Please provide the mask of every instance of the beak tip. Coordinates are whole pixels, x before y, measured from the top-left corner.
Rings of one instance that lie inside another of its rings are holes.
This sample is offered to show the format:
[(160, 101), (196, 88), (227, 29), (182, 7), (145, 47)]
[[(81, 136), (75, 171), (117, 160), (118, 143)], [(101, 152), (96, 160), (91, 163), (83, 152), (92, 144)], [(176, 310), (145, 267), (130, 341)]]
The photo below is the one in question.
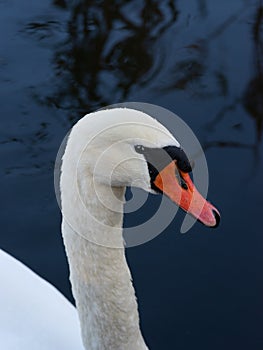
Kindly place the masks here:
[(219, 226), (220, 220), (220, 215), (216, 210), (212, 209), (212, 212), (215, 218), (216, 222), (214, 226), (211, 227), (214, 228), (215, 228)]

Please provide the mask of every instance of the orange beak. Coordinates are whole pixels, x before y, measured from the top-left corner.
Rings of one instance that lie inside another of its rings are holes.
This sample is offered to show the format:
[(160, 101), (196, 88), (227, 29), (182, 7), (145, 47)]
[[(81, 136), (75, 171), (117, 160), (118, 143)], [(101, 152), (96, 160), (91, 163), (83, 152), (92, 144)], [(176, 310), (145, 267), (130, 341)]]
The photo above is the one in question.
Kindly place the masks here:
[(154, 181), (154, 185), (162, 192), (183, 209), (205, 225), (210, 227), (214, 227), (218, 226), (220, 219), (220, 215), (217, 209), (213, 205), (203, 198), (203, 196), (198, 192), (193, 183), (189, 174), (181, 171), (177, 167), (175, 161), (171, 161), (164, 169), (159, 172)]

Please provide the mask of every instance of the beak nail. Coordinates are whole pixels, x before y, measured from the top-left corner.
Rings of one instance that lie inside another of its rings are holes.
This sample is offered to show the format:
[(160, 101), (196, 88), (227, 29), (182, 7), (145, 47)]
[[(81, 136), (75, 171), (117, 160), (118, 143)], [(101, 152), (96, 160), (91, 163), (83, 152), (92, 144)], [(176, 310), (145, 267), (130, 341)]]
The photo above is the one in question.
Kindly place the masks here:
[(220, 216), (217, 211), (213, 210), (212, 211), (214, 216), (216, 220), (216, 224), (212, 227), (214, 228), (218, 227), (218, 226), (220, 222)]

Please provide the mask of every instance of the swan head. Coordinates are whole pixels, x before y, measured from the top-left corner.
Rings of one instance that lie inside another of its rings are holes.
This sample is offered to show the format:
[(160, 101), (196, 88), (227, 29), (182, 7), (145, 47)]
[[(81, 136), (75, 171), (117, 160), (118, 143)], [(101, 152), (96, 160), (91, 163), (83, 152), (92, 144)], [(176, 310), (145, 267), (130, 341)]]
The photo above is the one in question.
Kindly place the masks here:
[(69, 137), (66, 150), (63, 159), (63, 164), (67, 163), (67, 158), (71, 157), (71, 167), (77, 168), (78, 178), (84, 179), (89, 173), (96, 183), (116, 188), (130, 186), (138, 187), (155, 194), (161, 193), (167, 196), (174, 202), (205, 225), (211, 227), (217, 227), (220, 217), (218, 210), (199, 193), (192, 182), (190, 175), (192, 169), (189, 161), (184, 151), (174, 136), (159, 122), (147, 114), (133, 109), (125, 108), (112, 108), (89, 114), (82, 118), (73, 128)]

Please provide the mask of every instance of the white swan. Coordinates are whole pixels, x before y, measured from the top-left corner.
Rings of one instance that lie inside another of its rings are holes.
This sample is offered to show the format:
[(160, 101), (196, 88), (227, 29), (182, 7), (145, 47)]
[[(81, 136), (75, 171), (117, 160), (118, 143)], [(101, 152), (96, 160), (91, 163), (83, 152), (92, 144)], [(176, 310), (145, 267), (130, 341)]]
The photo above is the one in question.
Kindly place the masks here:
[[(70, 268), (70, 278), (79, 316), (83, 344), (86, 350), (137, 350), (148, 349), (140, 331), (137, 304), (129, 270), (126, 262), (122, 234), (122, 222), (125, 187), (131, 185), (137, 186), (149, 192), (163, 192), (184, 209), (208, 226), (217, 226), (219, 219), (219, 212), (195, 190), (188, 174), (190, 165), (178, 142), (165, 127), (146, 114), (132, 109), (114, 108), (93, 113), (85, 116), (73, 128), (69, 137), (63, 159), (61, 178), (61, 194), (63, 221), (62, 232)], [(56, 290), (8, 255), (0, 252), (1, 273), (0, 304), (0, 348), (7, 350), (39, 350), (82, 349), (75, 309)]]

